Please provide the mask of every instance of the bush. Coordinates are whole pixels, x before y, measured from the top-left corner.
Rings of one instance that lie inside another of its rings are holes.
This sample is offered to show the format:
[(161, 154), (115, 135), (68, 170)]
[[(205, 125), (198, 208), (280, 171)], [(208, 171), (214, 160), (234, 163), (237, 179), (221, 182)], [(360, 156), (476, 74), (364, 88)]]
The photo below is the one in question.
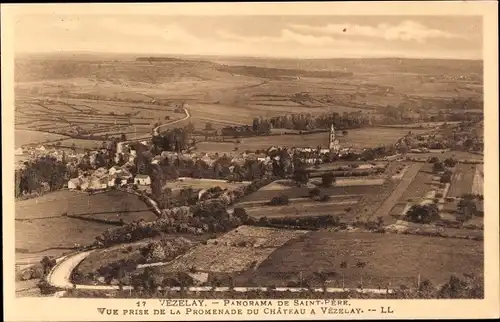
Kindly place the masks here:
[(327, 187), (328, 187), (335, 183), (336, 182), (336, 178), (334, 176), (332, 172), (328, 172), (322, 175), (322, 186)]
[(446, 170), (441, 177), (440, 182), (443, 183), (449, 183), (451, 182), (452, 172), (448, 170)]
[(416, 205), (412, 206), (405, 216), (405, 220), (412, 222), (426, 224), (436, 221), (440, 219), (439, 212), (438, 208), (437, 208), (436, 204), (429, 204), (427, 205)]
[(329, 200), (330, 198), (330, 196), (328, 195), (323, 195), (320, 199), (320, 201), (325, 202)]
[(40, 290), (41, 294), (45, 295), (49, 295), (54, 294), (57, 290), (57, 288), (49, 284), (45, 279), (41, 279), (37, 284), (37, 286)]
[(309, 197), (311, 197), (311, 198), (320, 196), (321, 192), (319, 188), (314, 188), (309, 191)]
[(452, 158), (448, 158), (444, 160), (444, 164), (446, 167), (450, 167), (450, 168), (455, 166), (457, 163), (458, 162), (454, 159)]

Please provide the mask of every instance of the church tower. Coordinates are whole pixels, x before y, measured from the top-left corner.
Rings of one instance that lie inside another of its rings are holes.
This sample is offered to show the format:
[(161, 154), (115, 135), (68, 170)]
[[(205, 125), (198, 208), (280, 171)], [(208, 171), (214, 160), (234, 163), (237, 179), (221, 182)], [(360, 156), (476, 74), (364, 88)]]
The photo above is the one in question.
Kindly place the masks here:
[(339, 144), (338, 140), (336, 140), (334, 125), (332, 123), (330, 131), (329, 144), (329, 148), (331, 152), (337, 152), (339, 149)]

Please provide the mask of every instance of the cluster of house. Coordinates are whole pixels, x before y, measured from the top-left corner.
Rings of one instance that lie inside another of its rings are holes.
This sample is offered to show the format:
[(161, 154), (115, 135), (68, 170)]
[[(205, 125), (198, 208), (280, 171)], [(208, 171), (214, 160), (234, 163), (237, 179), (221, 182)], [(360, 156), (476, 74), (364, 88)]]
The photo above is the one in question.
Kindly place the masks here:
[(82, 175), (77, 178), (70, 179), (68, 182), (68, 189), (75, 190), (103, 190), (111, 187), (124, 186), (130, 184), (134, 184), (142, 186), (149, 186), (151, 182), (150, 176), (139, 174), (134, 177), (128, 170), (126, 167), (114, 166), (108, 170), (104, 167), (96, 169), (90, 176), (86, 176)]

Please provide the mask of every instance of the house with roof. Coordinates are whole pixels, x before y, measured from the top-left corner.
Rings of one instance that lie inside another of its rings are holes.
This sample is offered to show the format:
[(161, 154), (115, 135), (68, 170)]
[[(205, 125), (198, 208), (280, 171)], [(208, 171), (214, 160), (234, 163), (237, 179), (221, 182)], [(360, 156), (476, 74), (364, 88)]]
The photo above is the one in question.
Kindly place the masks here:
[(15, 150), (15, 155), (23, 155), (24, 153), (23, 147), (22, 149), (21, 147), (16, 149)]
[(73, 178), (68, 181), (68, 189), (73, 190), (77, 189), (82, 186), (83, 180), (82, 178), (81, 178)]
[(116, 165), (114, 166), (109, 169), (109, 173), (110, 175), (114, 175), (118, 173), (122, 172), (122, 168), (120, 168), (120, 167)]
[(99, 167), (101, 168), (96, 169), (93, 174), (93, 175), (97, 177), (101, 177), (105, 176), (108, 172), (109, 171), (105, 168), (103, 167)]
[(152, 159), (151, 164), (158, 164), (160, 163), (162, 159), (161, 156), (158, 155), (156, 156)]
[(118, 177), (122, 178), (127, 180), (132, 178), (133, 177), (132, 175), (127, 168), (123, 167), (120, 172), (117, 173)]
[(146, 186), (144, 185), (149, 185), (151, 184), (151, 180), (149, 176), (147, 175), (139, 174), (135, 176), (134, 180), (134, 184), (141, 185)]

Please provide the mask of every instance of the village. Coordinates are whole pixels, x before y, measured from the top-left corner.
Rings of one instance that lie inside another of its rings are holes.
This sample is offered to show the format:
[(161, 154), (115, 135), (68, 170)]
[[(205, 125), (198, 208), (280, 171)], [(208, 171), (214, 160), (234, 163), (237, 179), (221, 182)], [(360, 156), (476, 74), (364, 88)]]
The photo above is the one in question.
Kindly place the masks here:
[[(146, 174), (137, 173), (133, 175), (131, 171), (138, 156), (137, 151), (134, 147), (138, 145), (144, 150), (149, 151), (152, 147), (151, 141), (143, 140), (138, 142), (129, 142), (120, 145), (120, 149), (115, 152), (114, 162), (104, 162), (108, 164), (115, 164), (109, 167), (100, 166), (99, 157), (109, 155), (110, 150), (105, 148), (84, 153), (67, 152), (67, 149), (49, 148), (43, 146), (19, 148), (15, 149), (15, 156), (23, 158), (16, 163), (17, 170), (22, 170), (27, 160), (34, 160), (45, 157), (53, 158), (70, 168), (76, 168), (78, 172), (72, 172), (74, 177), (68, 180), (64, 186), (70, 190), (97, 191), (115, 187), (123, 187), (130, 185), (150, 193), (151, 177)], [(221, 159), (226, 159), (227, 172), (231, 174), (235, 168), (244, 166), (247, 160), (260, 162), (266, 167), (271, 169), (273, 161), (279, 161), (283, 151), (291, 159), (299, 158), (305, 165), (317, 165), (325, 162), (329, 162), (332, 155), (340, 157), (357, 151), (349, 148), (341, 148), (335, 138), (335, 130), (333, 124), (330, 133), (330, 148), (291, 148), (271, 147), (267, 151), (251, 152), (236, 152), (220, 155), (216, 153), (188, 152), (180, 153), (169, 151), (163, 151), (159, 154), (151, 157), (150, 165), (159, 165), (165, 162), (170, 163), (180, 161), (197, 164), (201, 163), (205, 166), (212, 167)], [(87, 164), (87, 168), (77, 167), (82, 164)], [(42, 182), (42, 187), (47, 185)]]

